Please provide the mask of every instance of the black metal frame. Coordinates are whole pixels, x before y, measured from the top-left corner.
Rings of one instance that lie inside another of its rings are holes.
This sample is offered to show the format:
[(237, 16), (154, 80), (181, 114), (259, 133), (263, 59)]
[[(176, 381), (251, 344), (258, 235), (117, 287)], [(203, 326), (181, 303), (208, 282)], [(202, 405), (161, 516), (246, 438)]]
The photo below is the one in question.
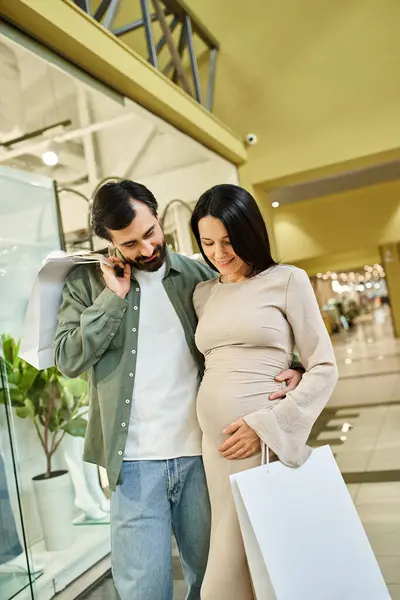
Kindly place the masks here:
[(64, 230), (63, 226), (61, 210), (59, 196), (59, 192), (57, 182), (53, 179), (53, 189), (55, 197), (56, 205), (56, 215), (58, 228), (60, 247), (60, 249), (64, 251), (66, 250)]
[(182, 206), (188, 210), (189, 214), (189, 220), (193, 212), (191, 206), (182, 200), (180, 199), (174, 199), (170, 201), (169, 201), (166, 206), (160, 218), (160, 225), (162, 230), (164, 231), (165, 221), (168, 214), (172, 207), (178, 204)]
[(3, 400), (0, 404), (4, 404), (7, 427), (12, 461), (15, 487), (21, 527), (23, 551), (26, 561), (29, 586), (31, 600), (34, 600), (34, 587), (35, 579), (32, 574), (30, 566), (29, 548), (24, 516), (20, 479), (17, 465), (18, 463), (16, 448), (13, 434), (12, 409), (8, 383), (7, 370), (4, 357), (2, 341), (0, 337), (0, 392), (2, 390)]
[(58, 187), (55, 181), (54, 186), (56, 198), (57, 212), (58, 222), (60, 231), (60, 235), (61, 249), (65, 251), (66, 247), (65, 234), (62, 221), (61, 208), (60, 204), (59, 195), (64, 192), (68, 192), (76, 195), (82, 199), (87, 203), (88, 212), (87, 213), (87, 238), (81, 241), (82, 243), (86, 242), (89, 243), (89, 247), (90, 251), (94, 251), (93, 238), (93, 234), (91, 220), (91, 201), (81, 192), (72, 188), (66, 187)]
[[(171, 59), (167, 66), (162, 70), (167, 77), (173, 68), (172, 80), (211, 112), (213, 103), (214, 87), (217, 55), (219, 50), (219, 43), (189, 8), (183, 0), (101, 0), (96, 10), (91, 11), (89, 0), (74, 0), (76, 5), (94, 19), (99, 22), (116, 36), (120, 37), (144, 27), (148, 54), (147, 59), (154, 68), (159, 69), (158, 55), (167, 44), (171, 54)], [(201, 39), (206, 45), (209, 51), (209, 69), (207, 93), (203, 94), (194, 41), (195, 36)], [(113, 24), (120, 8), (123, 3), (132, 3), (137, 2), (140, 6), (142, 17), (117, 28), (113, 28)], [(161, 37), (156, 43), (151, 26), (154, 21), (160, 22), (163, 32)], [(182, 57), (187, 48), (190, 61), (190, 72), (186, 77), (186, 72), (182, 64)], [(172, 34), (179, 25), (181, 28), (178, 48), (172, 47)], [(171, 15), (172, 19), (168, 23), (165, 17)], [(155, 11), (151, 13), (150, 6), (151, 2)], [(189, 82), (190, 74), (193, 84)]]
[(19, 143), (41, 136), (45, 133), (53, 129), (60, 127), (69, 127), (72, 123), (71, 119), (68, 119), (52, 124), (30, 132), (16, 138), (11, 139), (4, 142), (0, 142), (0, 146), (6, 148), (11, 147)]

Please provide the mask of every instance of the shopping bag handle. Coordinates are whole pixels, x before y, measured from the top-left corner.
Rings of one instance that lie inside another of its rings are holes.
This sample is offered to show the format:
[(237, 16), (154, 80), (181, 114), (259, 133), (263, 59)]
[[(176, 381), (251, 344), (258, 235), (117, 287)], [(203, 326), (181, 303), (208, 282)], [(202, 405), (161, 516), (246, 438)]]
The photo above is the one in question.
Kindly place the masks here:
[(261, 464), (262, 466), (267, 465), (265, 466), (269, 467), (270, 461), (269, 453), (269, 449), (268, 445), (261, 441), (262, 450), (261, 455)]

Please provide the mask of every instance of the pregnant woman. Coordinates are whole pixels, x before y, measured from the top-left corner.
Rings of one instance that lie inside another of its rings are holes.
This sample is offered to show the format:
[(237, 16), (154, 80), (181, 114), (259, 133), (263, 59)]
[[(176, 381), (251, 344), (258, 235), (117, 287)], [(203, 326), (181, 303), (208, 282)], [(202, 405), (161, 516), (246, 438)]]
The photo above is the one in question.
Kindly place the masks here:
[[(198, 397), (197, 412), (203, 435), (203, 456), (212, 507), (212, 524), (210, 554), (202, 591), (202, 600), (253, 600), (253, 592), (229, 480), (229, 475), (260, 465), (261, 440), (267, 444), (273, 456), (289, 466), (298, 467), (305, 462), (311, 451), (306, 445), (312, 426), (326, 404), (337, 381), (337, 370), (331, 342), (321, 316), (311, 284), (305, 272), (295, 267), (276, 264), (272, 258), (267, 231), (261, 214), (253, 197), (241, 187), (226, 184), (213, 187), (202, 195), (192, 215), (192, 228), (206, 263), (220, 273), (219, 278), (199, 284), (195, 291), (194, 302), (199, 321), (196, 337), (198, 347), (205, 357), (206, 369)], [(270, 402), (268, 396), (282, 387), (274, 378), (290, 366), (296, 346), (305, 371), (301, 384), (282, 399)]]

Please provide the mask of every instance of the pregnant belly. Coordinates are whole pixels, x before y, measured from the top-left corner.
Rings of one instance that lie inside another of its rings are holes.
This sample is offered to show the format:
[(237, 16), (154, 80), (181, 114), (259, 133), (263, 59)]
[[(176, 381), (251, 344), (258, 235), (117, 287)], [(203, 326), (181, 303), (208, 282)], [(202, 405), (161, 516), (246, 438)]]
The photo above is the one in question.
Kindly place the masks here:
[(240, 365), (231, 363), (229, 370), (216, 365), (207, 366), (197, 399), (197, 411), (199, 423), (204, 435), (213, 439), (218, 443), (222, 443), (227, 438), (221, 433), (230, 423), (254, 412), (271, 406), (269, 399), (270, 394), (285, 387), (285, 384), (279, 383), (273, 378), (288, 366), (284, 364), (271, 366), (263, 364), (261, 369), (256, 360), (247, 365), (240, 361)]

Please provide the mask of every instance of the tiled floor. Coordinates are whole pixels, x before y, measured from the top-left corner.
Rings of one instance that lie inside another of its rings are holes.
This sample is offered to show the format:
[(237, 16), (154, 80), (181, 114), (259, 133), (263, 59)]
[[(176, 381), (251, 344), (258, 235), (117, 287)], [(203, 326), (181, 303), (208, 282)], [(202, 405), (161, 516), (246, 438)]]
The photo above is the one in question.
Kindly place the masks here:
[[(334, 340), (335, 351), (339, 366), (340, 379), (330, 403), (313, 430), (311, 443), (315, 445), (330, 444), (349, 488), (391, 593), (393, 600), (400, 600), (400, 341), (393, 339), (389, 318), (383, 319), (381, 314), (351, 331), (337, 336)], [(87, 597), (91, 600), (113, 600), (117, 598), (111, 579), (107, 579)], [(186, 591), (185, 584), (180, 578), (176, 583), (174, 600), (184, 600)], [(175, 556), (176, 572), (181, 579), (179, 561)]]
[(390, 591), (393, 600), (400, 600), (400, 340), (393, 339), (389, 318), (383, 323), (382, 314), (378, 314), (378, 323), (374, 319), (358, 327), (354, 331), (339, 335), (334, 340), (335, 353), (339, 364), (340, 379), (327, 410), (322, 416), (322, 428), (313, 432), (317, 445), (328, 439), (348, 486)]
[[(91, 600), (120, 600), (118, 595), (113, 584), (111, 577), (109, 577), (102, 582), (97, 589), (92, 592), (87, 598)], [(174, 600), (185, 600), (187, 591), (186, 585), (184, 581), (179, 581), (174, 583)]]

